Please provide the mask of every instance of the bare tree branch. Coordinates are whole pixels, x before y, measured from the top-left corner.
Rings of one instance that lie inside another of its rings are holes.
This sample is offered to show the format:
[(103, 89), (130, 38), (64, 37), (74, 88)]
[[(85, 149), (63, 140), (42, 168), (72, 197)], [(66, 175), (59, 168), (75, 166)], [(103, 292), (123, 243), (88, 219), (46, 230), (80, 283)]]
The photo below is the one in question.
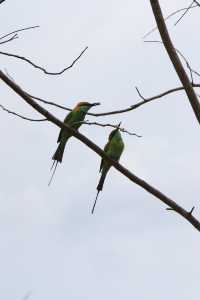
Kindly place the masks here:
[(179, 214), (195, 227), (200, 232), (200, 222), (189, 212), (176, 203), (176, 202), (165, 195), (157, 189), (152, 186), (145, 181), (135, 175), (116, 161), (109, 158), (107, 154), (100, 148), (90, 140), (86, 137), (71, 127), (66, 124), (62, 122), (42, 107), (35, 101), (30, 97), (17, 85), (11, 80), (0, 70), (0, 78), (28, 104), (41, 114), (51, 122), (57, 126), (66, 130), (96, 153), (107, 161), (113, 166), (121, 173), (128, 178), (134, 183), (138, 185), (154, 196), (160, 200)]
[(197, 5), (198, 6), (200, 7), (200, 3), (198, 1), (194, 0), (194, 1)]
[(170, 37), (163, 17), (159, 2), (158, 0), (150, 0), (151, 5), (154, 16), (164, 45), (167, 52), (173, 65), (180, 80), (184, 88), (197, 120), (200, 125), (200, 105), (196, 94), (185, 71), (179, 58), (174, 47)]
[[(141, 98), (144, 100), (139, 102), (135, 104), (130, 106), (130, 107), (119, 110), (110, 111), (106, 112), (98, 113), (87, 113), (87, 115), (92, 115), (90, 116), (98, 117), (112, 115), (125, 113), (133, 110), (150, 102), (158, 99), (173, 93), (176, 92), (185, 90), (184, 89), (184, 87), (180, 86), (182, 87), (173, 88), (154, 96), (147, 98), (145, 98), (138, 93)], [(34, 96), (29, 93), (25, 92), (28, 96), (45, 104), (54, 106), (55, 107), (68, 111), (69, 111), (73, 110), (71, 108), (60, 105), (52, 101), (48, 101), (42, 98)], [(192, 86), (195, 87), (200, 87), (200, 84), (198, 84), (192, 83)], [(137, 92), (138, 92), (138, 88), (136, 88)]]
[(185, 11), (181, 16), (175, 23), (175, 26), (179, 23), (181, 19), (185, 16), (193, 5), (193, 3), (196, 1), (192, 1), (191, 3)]
[(40, 97), (34, 96), (29, 93), (25, 92), (27, 95), (28, 96), (45, 104), (54, 106), (55, 107), (68, 111), (72, 111), (72, 109), (58, 104), (52, 101), (48, 101)]
[(13, 36), (8, 39), (4, 41), (0, 42), (0, 45), (7, 43), (14, 40), (14, 39), (18, 39), (19, 38), (17, 34), (14, 34)]
[[(124, 128), (118, 126), (118, 123), (117, 125), (106, 123), (107, 124), (95, 122), (89, 122), (87, 119), (86, 121), (78, 122), (76, 123), (79, 123), (87, 125), (94, 125), (102, 127), (105, 127), (118, 128), (121, 132), (126, 133), (132, 136), (135, 136), (139, 138), (142, 137), (142, 136), (135, 133), (129, 131)], [(47, 121), (47, 119), (34, 119), (26, 117), (20, 114), (15, 112), (8, 109), (4, 106), (1, 104), (0, 103), (0, 108), (8, 113), (18, 117), (24, 120), (30, 121), (33, 122), (38, 122)]]
[(102, 127), (105, 127), (118, 128), (121, 132), (126, 133), (132, 136), (135, 136), (139, 138), (142, 137), (142, 136), (135, 133), (129, 131), (124, 128), (118, 126), (118, 125), (119, 124), (115, 125), (108, 123), (104, 124), (106, 123), (93, 122), (89, 122), (87, 119), (86, 121), (78, 122), (76, 123), (79, 123), (89, 125), (94, 125)]
[[(172, 17), (173, 16), (183, 11), (189, 10), (188, 9), (188, 7), (184, 8), (177, 10), (174, 12), (170, 14), (166, 17), (163, 19), (166, 21)], [(158, 27), (156, 26), (153, 28), (142, 37), (143, 39), (145, 38), (158, 29)], [(197, 5), (192, 6), (192, 7), (189, 8), (191, 9), (195, 8), (200, 4), (197, 4), (197, 2), (198, 1), (194, 1), (196, 4)]]
[(1, 4), (6, 0), (0, 0), (0, 4)]
[(60, 71), (58, 72), (50, 72), (48, 71), (44, 68), (36, 64), (29, 59), (28, 59), (25, 57), (18, 55), (5, 52), (1, 51), (0, 50), (0, 54), (10, 57), (13, 57), (19, 59), (28, 63), (33, 66), (33, 67), (42, 71), (46, 74), (49, 75), (60, 75), (64, 73), (67, 70), (71, 69), (77, 61), (78, 61), (88, 48), (89, 47), (85, 47), (85, 48), (79, 55), (71, 64)]
[(0, 36), (0, 40), (1, 40), (11, 35), (18, 33), (22, 31), (26, 31), (32, 29), (39, 28), (39, 26), (37, 25), (35, 26), (27, 27), (16, 30), (6, 34), (2, 36)]
[[(193, 73), (199, 77), (200, 77), (200, 73), (193, 69), (190, 64), (188, 60), (182, 53), (181, 51), (176, 48), (175, 47), (175, 51), (179, 54), (186, 64), (186, 65), (189, 70), (191, 78), (191, 83), (193, 86)], [(150, 43), (159, 43), (163, 45), (163, 42), (162, 41), (154, 40), (146, 40), (143, 42)]]
[(30, 121), (39, 122), (43, 121), (47, 121), (47, 119), (33, 119), (26, 117), (25, 117), (20, 114), (14, 112), (10, 110), (9, 110), (6, 108), (1, 104), (0, 103), (0, 108), (8, 113), (16, 116), (22, 119)]

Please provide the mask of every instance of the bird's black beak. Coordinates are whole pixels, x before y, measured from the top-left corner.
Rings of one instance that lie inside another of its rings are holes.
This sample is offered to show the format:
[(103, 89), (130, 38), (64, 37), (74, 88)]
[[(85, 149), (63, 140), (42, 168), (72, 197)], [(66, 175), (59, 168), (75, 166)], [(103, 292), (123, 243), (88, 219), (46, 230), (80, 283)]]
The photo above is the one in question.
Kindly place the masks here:
[(97, 103), (93, 103), (89, 104), (92, 106), (96, 106), (101, 104), (98, 102)]
[(119, 129), (121, 125), (122, 122), (120, 122), (117, 127), (117, 129)]

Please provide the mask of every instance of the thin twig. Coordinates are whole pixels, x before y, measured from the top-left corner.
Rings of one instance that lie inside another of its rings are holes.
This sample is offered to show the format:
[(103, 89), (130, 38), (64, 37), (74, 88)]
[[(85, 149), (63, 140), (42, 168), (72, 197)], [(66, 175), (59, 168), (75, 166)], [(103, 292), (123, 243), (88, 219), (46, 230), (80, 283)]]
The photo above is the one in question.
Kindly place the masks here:
[(191, 2), (191, 3), (185, 11), (181, 16), (175, 23), (174, 25), (176, 26), (180, 21), (188, 12), (193, 5), (194, 1)]
[(19, 29), (16, 30), (6, 34), (0, 37), (0, 40), (5, 38), (13, 34), (20, 33), (18, 32), (34, 29), (39, 27), (41, 26), (35, 25), (37, 26), (32, 26)]
[[(187, 7), (185, 8), (184, 8), (177, 10), (174, 12), (170, 14), (166, 17), (163, 19), (166, 21), (172, 17), (173, 16), (183, 11), (185, 11), (189, 8)], [(143, 40), (145, 38), (158, 29), (158, 27), (156, 26), (153, 28), (142, 37)], [(197, 4), (193, 6), (189, 9), (196, 8), (199, 4), (196, 3), (197, 1), (194, 2)]]
[[(200, 77), (200, 73), (193, 69), (192, 68), (189, 63), (185, 56), (183, 55), (181, 51), (176, 48), (174, 48), (175, 50), (181, 57), (185, 62), (187, 67), (189, 70), (191, 78), (191, 82), (193, 85), (193, 73), (198, 76)], [(163, 45), (163, 42), (162, 41), (154, 40), (146, 40), (143, 42), (148, 43), (159, 43)]]
[(27, 103), (46, 118), (51, 122), (60, 128), (63, 128), (76, 138), (87, 146), (120, 172), (131, 181), (147, 191), (149, 193), (153, 195), (164, 203), (169, 207), (170, 207), (174, 210), (191, 224), (200, 232), (200, 223), (192, 214), (188, 214), (188, 211), (182, 207), (173, 200), (168, 197), (160, 191), (143, 180), (135, 175), (116, 161), (111, 159), (105, 152), (85, 136), (81, 134), (76, 130), (66, 124), (62, 122), (49, 112), (46, 110), (30, 97), (17, 85), (11, 80), (0, 70), (0, 77), (4, 83), (5, 83), (13, 90)]
[(191, 216), (195, 208), (195, 206), (193, 206), (191, 210), (190, 209), (189, 213)]
[(148, 99), (144, 98), (144, 97), (139, 90), (138, 87), (135, 87), (136, 90), (138, 94), (143, 101), (144, 102), (148, 101)]
[(14, 39), (18, 39), (20, 37), (16, 34), (13, 35), (13, 36), (8, 39), (4, 41), (0, 42), (0, 45), (7, 43), (14, 40)]
[(91, 122), (90, 123), (87, 119), (86, 121), (76, 122), (79, 123), (89, 125), (94, 125), (102, 127), (105, 127), (118, 128), (121, 132), (126, 133), (129, 135), (138, 137), (139, 138), (143, 137), (142, 136), (135, 133), (129, 131), (122, 127), (119, 127), (118, 124), (116, 125), (108, 123)]
[(51, 105), (58, 108), (68, 111), (72, 111), (72, 109), (58, 104), (54, 102), (50, 101), (48, 101), (40, 97), (34, 96), (26, 92), (26, 94), (30, 97), (43, 103), (49, 105)]
[(32, 119), (21, 115), (6, 108), (1, 104), (0, 103), (0, 108), (8, 113), (16, 116), (22, 119), (30, 121), (38, 122), (47, 121), (47, 119)]
[[(191, 216), (195, 208), (195, 206), (193, 206), (189, 212), (188, 210), (188, 215)], [(177, 211), (170, 207), (168, 207), (165, 209), (169, 211), (173, 211), (177, 212)]]
[(44, 68), (36, 64), (29, 59), (28, 59), (25, 57), (18, 55), (5, 52), (1, 51), (0, 50), (0, 54), (10, 57), (13, 57), (19, 59), (28, 63), (35, 68), (40, 70), (44, 72), (45, 74), (50, 75), (60, 75), (64, 73), (67, 70), (71, 69), (77, 61), (78, 61), (88, 48), (89, 47), (85, 47), (85, 48), (79, 55), (71, 64), (60, 71), (58, 72), (50, 72), (48, 71)]

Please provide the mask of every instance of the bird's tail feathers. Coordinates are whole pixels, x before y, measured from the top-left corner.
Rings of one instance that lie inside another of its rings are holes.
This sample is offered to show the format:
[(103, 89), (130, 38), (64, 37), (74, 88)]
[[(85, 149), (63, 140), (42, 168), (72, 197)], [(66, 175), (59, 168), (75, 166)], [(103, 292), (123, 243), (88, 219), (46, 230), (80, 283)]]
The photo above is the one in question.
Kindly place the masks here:
[(97, 193), (94, 203), (92, 209), (91, 213), (92, 213), (93, 215), (94, 211), (97, 201), (100, 190), (98, 190)]
[(53, 162), (52, 166), (51, 167), (50, 171), (52, 171), (52, 174), (50, 180), (48, 184), (49, 187), (51, 183), (55, 174), (58, 163), (59, 161), (61, 164), (63, 156), (67, 139), (65, 141), (61, 140), (52, 158)]
[(104, 183), (107, 173), (109, 169), (103, 169), (102, 172), (99, 182), (97, 186), (97, 193), (94, 204), (93, 205), (91, 213), (92, 213), (93, 215), (94, 211), (98, 198), (99, 192), (102, 191)]
[(63, 141), (61, 140), (57, 148), (57, 149), (52, 158), (54, 160), (61, 163), (62, 161), (63, 156), (65, 148), (66, 142), (68, 141)]
[(102, 172), (99, 182), (97, 186), (97, 190), (100, 191), (102, 191), (104, 183), (108, 170), (102, 170)]
[[(55, 174), (57, 168), (58, 162), (59, 161), (54, 160), (54, 161), (50, 170), (52, 171), (53, 168), (53, 170), (50, 180), (48, 184), (49, 187), (51, 183)], [(55, 168), (54, 166), (55, 164)]]

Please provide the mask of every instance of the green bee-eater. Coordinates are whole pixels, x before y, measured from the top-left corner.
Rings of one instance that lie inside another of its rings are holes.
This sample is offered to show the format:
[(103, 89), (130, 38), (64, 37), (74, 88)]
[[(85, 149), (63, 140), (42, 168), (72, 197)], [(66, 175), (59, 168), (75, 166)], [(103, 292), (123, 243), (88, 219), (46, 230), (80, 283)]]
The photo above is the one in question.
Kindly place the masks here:
[[(124, 143), (122, 137), (120, 133), (119, 126), (120, 128), (121, 122), (116, 129), (111, 132), (109, 136), (108, 141), (104, 148), (105, 153), (112, 159), (118, 161), (120, 161), (119, 160), (124, 149)], [(97, 193), (96, 197), (92, 210), (92, 214), (93, 214), (97, 200), (99, 192), (102, 191), (105, 179), (108, 172), (111, 166), (108, 162), (103, 159), (102, 158), (99, 172), (101, 172), (101, 176), (99, 182), (97, 186)]]
[[(66, 124), (77, 130), (78, 130), (84, 120), (87, 113), (90, 108), (94, 106), (101, 104), (99, 103), (98, 103), (79, 102), (69, 114), (65, 117), (64, 122)], [(71, 133), (66, 130), (67, 129), (62, 128), (60, 131), (58, 138), (57, 143), (59, 143), (57, 149), (52, 158), (52, 160), (54, 160), (53, 164), (51, 168), (52, 169), (55, 163), (56, 163), (52, 176), (49, 182), (49, 186), (54, 176), (54, 175), (58, 162), (62, 163), (62, 160), (66, 144), (68, 140), (72, 135)]]

